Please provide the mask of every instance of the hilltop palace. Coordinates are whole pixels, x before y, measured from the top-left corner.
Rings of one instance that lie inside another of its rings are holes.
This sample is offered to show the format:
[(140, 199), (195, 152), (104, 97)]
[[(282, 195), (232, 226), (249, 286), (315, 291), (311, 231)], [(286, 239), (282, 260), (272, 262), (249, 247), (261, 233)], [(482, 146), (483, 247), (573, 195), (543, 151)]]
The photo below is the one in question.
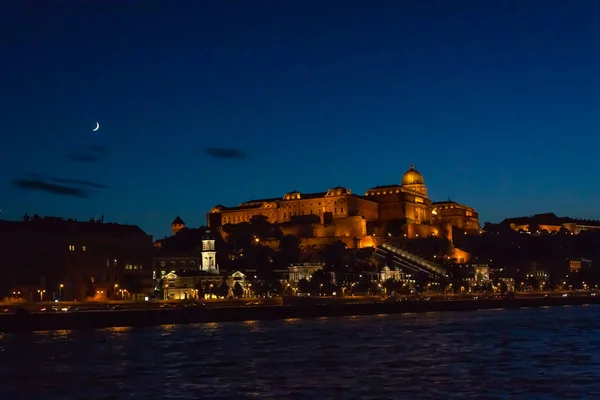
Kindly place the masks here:
[[(364, 196), (353, 194), (349, 188), (335, 187), (326, 192), (312, 193), (289, 192), (280, 198), (274, 198), (248, 201), (234, 207), (216, 206), (207, 215), (207, 222), (212, 229), (220, 231), (224, 225), (249, 222), (253, 216), (262, 215), (271, 223), (277, 223), (285, 234), (294, 234), (300, 237), (304, 246), (323, 245), (339, 239), (351, 247), (363, 247), (373, 245), (375, 237), (384, 236), (401, 235), (408, 238), (434, 236), (444, 236), (451, 239), (452, 228), (457, 228), (467, 231), (479, 231), (480, 227), (476, 209), (451, 201), (433, 202), (429, 199), (422, 175), (412, 166), (402, 177), (401, 185), (395, 184), (374, 187), (367, 190)], [(263, 242), (269, 238), (261, 238)]]

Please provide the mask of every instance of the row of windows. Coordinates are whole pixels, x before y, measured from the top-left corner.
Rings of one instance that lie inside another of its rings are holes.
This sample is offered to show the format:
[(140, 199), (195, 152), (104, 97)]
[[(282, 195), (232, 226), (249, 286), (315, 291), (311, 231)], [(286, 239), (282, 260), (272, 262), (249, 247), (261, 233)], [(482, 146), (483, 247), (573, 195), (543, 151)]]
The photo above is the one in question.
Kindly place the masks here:
[(138, 266), (138, 265), (127, 264), (125, 267), (126, 270), (134, 270), (143, 269), (143, 266), (141, 265)]
[[(194, 266), (196, 265), (196, 261), (194, 260), (182, 260), (178, 263), (183, 266), (187, 265)], [(178, 262), (173, 260), (169, 262), (167, 261), (162, 261), (160, 262), (160, 266), (163, 267), (167, 266), (167, 263), (172, 266), (176, 266)]]
[[(75, 251), (75, 245), (69, 245), (68, 247), (69, 251)], [(81, 245), (81, 250), (84, 251), (88, 250), (87, 249), (85, 245), (83, 245), (82, 247)]]
[(88, 282), (93, 284), (100, 283), (115, 283), (119, 281), (117, 276), (112, 276), (112, 278), (110, 274), (106, 274), (105, 279), (103, 282), (103, 277), (101, 274), (98, 278), (94, 276), (86, 277), (88, 276), (84, 275), (83, 276), (84, 281), (88, 281)]
[[(243, 216), (223, 217), (223, 224), (232, 223), (246, 222), (250, 221), (251, 217), (247, 215), (241, 215)], [(309, 214), (305, 214), (305, 211), (303, 210), (300, 211), (300, 215), (315, 215), (314, 211), (309, 209)], [(298, 215), (298, 211), (289, 211), (289, 217), (296, 216)], [(344, 214), (344, 207), (339, 207), (339, 214)], [(288, 218), (288, 213), (287, 211), (283, 213), (283, 218), (286, 219)], [(334, 214), (338, 216), (338, 209), (336, 206), (334, 209)], [(322, 209), (318, 209), (318, 215), (322, 215), (323, 211)], [(331, 208), (327, 207), (325, 212), (331, 212)]]
[[(243, 214), (245, 215), (231, 216), (227, 216), (223, 217), (222, 222), (224, 224), (228, 223), (249, 222), (251, 219), (253, 215)], [(264, 215), (267, 217), (275, 218), (275, 213), (269, 213), (269, 215), (261, 214), (254, 214), (257, 215)]]
[[(290, 217), (295, 216), (297, 216), (297, 212), (295, 211), (291, 212), (289, 214)], [(342, 214), (344, 213), (344, 209), (342, 206), (340, 209), (340, 213)], [(336, 207), (334, 210), (334, 214), (338, 215), (338, 210)], [(283, 214), (283, 218), (287, 218), (287, 214), (285, 211)], [(319, 215), (321, 215), (323, 210), (319, 209), (318, 212)], [(311, 208), (309, 216), (310, 215), (313, 215), (313, 211)], [(305, 213), (303, 209), (301, 212), (301, 215), (305, 215)], [(326, 212), (330, 212), (330, 211), (329, 207)]]
[[(341, 205), (345, 204), (343, 198), (342, 200), (338, 200), (334, 201), (334, 206)], [(287, 205), (283, 205), (282, 208), (287, 208), (288, 210), (291, 208), (296, 208), (296, 205), (294, 204), (289, 204)], [(307, 204), (302, 202), (301, 207), (305, 207)], [(313, 203), (310, 203), (309, 207), (313, 207)], [(318, 202), (317, 205), (320, 206), (321, 206), (321, 202)], [(327, 203), (326, 206), (332, 203)]]
[[(222, 224), (230, 223), (249, 222), (252, 216), (247, 214), (232, 216), (224, 216), (222, 220)], [(284, 218), (287, 218), (287, 213), (289, 213), (290, 217), (293, 215), (297, 215), (297, 211), (290, 211), (290, 209), (294, 209), (297, 207), (294, 205), (283, 205), (282, 209), (283, 208), (286, 210), (283, 215)], [(275, 217), (275, 213), (272, 212), (265, 216), (273, 218)], [(342, 205), (344, 204), (344, 200), (339, 200), (339, 204)], [(334, 201), (334, 205), (338, 206), (338, 201)], [(339, 213), (344, 213), (342, 206)], [(316, 205), (321, 206), (321, 202), (318, 202)], [(310, 213), (312, 216), (313, 212), (311, 208)], [(303, 210), (300, 215), (305, 215)], [(310, 203), (310, 207), (312, 207), (314, 203)], [(302, 208), (307, 204), (301, 204)], [(319, 214), (322, 214), (322, 210), (319, 210)], [(327, 207), (327, 211), (330, 211), (329, 207)], [(337, 215), (337, 207), (335, 212)]]

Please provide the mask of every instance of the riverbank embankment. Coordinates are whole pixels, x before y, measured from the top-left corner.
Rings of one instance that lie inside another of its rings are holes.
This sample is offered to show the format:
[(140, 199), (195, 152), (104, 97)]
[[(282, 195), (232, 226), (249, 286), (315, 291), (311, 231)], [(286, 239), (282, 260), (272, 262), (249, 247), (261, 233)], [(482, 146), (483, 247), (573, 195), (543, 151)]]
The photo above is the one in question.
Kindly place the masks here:
[(84, 329), (93, 329), (113, 327), (131, 327), (180, 324), (258, 320), (270, 320), (296, 318), (308, 318), (388, 314), (438, 312), (451, 311), (468, 311), (503, 308), (542, 307), (595, 304), (600, 304), (600, 297), (584, 296), (574, 297), (553, 297), (502, 299), (456, 300), (422, 300), (395, 302), (300, 304), (272, 306), (265, 305), (233, 307), (186, 307), (171, 309), (137, 309), (44, 313), (34, 313), (19, 315), (0, 315), (0, 331), (7, 333), (35, 331)]

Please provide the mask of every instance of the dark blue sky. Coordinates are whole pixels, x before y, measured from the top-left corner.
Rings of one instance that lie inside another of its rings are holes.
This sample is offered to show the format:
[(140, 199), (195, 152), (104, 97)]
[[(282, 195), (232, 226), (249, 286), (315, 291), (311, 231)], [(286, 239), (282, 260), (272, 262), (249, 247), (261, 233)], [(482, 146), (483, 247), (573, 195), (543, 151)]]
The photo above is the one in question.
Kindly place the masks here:
[[(0, 147), (0, 206), (3, 218), (16, 219), (26, 212), (86, 219), (105, 215), (106, 220), (137, 224), (158, 238), (168, 233), (171, 220), (178, 214), (192, 227), (205, 223), (205, 213), (215, 204), (233, 205), (253, 198), (276, 197), (294, 189), (304, 192), (322, 191), (339, 184), (361, 194), (374, 185), (398, 183), (411, 163), (423, 174), (432, 200), (452, 199), (477, 208), (483, 222), (540, 212), (600, 219), (598, 136), (600, 115), (600, 3), (596, 1), (244, 1), (45, 1), (4, 1), (0, 6), (0, 95), (2, 143)], [(247, 153), (247, 159), (211, 157), (204, 148), (235, 148)], [(78, 180), (107, 185), (107, 189), (64, 180)], [(91, 132), (97, 120), (102, 125), (97, 135)], [(46, 191), (67, 191), (61, 196)]]

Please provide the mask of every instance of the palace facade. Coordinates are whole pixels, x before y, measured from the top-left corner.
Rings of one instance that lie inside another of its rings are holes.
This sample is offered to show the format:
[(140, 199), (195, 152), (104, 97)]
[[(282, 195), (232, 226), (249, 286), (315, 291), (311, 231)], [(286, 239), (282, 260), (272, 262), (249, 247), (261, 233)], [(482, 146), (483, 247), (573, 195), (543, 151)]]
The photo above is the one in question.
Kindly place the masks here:
[[(325, 192), (311, 193), (289, 192), (279, 198), (272, 198), (248, 201), (233, 207), (215, 206), (207, 216), (208, 225), (214, 229), (229, 224), (248, 222), (255, 216), (262, 215), (270, 222), (284, 225), (294, 225), (294, 223), (313, 223), (314, 227), (314, 237), (353, 237), (359, 239), (367, 234), (366, 223), (378, 227), (377, 234), (383, 236), (386, 223), (396, 221), (407, 227), (405, 236), (418, 236), (420, 231), (423, 235), (438, 234), (439, 229), (434, 225), (479, 231), (480, 227), (477, 212), (472, 208), (452, 201), (440, 202), (433, 202), (429, 199), (423, 176), (413, 166), (402, 176), (401, 184), (379, 186), (368, 189), (364, 195), (354, 194), (349, 188), (335, 187)], [(337, 230), (335, 226), (345, 227)]]

